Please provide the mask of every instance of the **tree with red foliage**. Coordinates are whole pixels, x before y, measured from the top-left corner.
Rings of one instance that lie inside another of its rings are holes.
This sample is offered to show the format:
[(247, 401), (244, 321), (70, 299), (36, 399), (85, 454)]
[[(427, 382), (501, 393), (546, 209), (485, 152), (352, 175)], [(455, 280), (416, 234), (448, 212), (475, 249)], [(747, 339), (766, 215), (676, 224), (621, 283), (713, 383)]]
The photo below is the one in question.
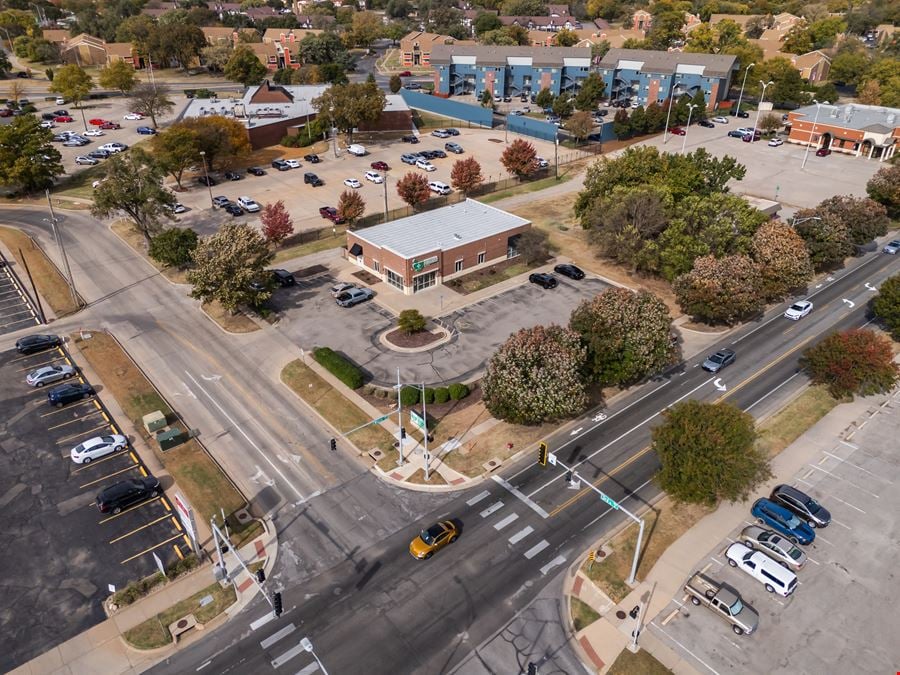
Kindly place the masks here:
[(451, 183), (454, 189), (467, 194), (481, 185), (483, 181), (482, 169), (478, 161), (473, 157), (469, 157), (455, 162), (451, 171)]
[(347, 222), (351, 228), (356, 220), (362, 216), (365, 210), (365, 202), (361, 195), (354, 190), (346, 190), (341, 193), (337, 206), (338, 216)]
[(282, 200), (279, 200), (273, 203), (267, 204), (261, 209), (260, 218), (262, 225), (262, 231), (267, 243), (277, 246), (281, 244), (285, 239), (293, 233), (293, 221)]
[(501, 162), (507, 171), (519, 178), (525, 177), (536, 171), (538, 167), (538, 162), (535, 147), (529, 142), (522, 139), (516, 139), (505, 149), (501, 156)]
[(831, 334), (816, 345), (806, 350), (799, 363), (808, 372), (813, 383), (824, 385), (835, 398), (857, 395), (865, 396), (890, 391), (900, 376), (897, 364), (893, 360), (892, 343), (888, 338), (873, 331), (862, 329), (853, 329)]
[(397, 193), (405, 203), (414, 208), (415, 208), (427, 201), (430, 195), (430, 191), (427, 178), (420, 173), (409, 172), (397, 182)]

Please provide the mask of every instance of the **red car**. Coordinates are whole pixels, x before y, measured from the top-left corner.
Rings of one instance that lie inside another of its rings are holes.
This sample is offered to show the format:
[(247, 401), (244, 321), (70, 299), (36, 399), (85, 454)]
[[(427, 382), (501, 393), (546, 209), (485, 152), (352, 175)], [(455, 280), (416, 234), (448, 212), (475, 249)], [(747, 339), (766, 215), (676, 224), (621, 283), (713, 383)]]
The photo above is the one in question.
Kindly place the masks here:
[(58, 116), (54, 118), (54, 121), (58, 123), (70, 123), (74, 121), (72, 117), (70, 116)]
[(815, 153), (817, 157), (823, 157), (827, 156), (831, 154), (831, 150), (828, 148), (820, 148)]
[(117, 129), (122, 129), (121, 125), (115, 122), (108, 121), (104, 121), (99, 128), (104, 130)]
[(12, 110), (7, 108), (2, 108), (4, 109), (0, 109), (0, 117), (8, 117), (12, 116)]
[(95, 126), (100, 126), (108, 122), (101, 118), (94, 118), (89, 120), (89, 124)]
[(333, 207), (325, 206), (327, 207), (320, 207), (319, 212), (322, 217), (331, 221), (336, 224), (342, 224), (345, 220), (339, 217), (337, 209)]
[(674, 135), (685, 136), (686, 134), (686, 130), (681, 127), (673, 127), (669, 129), (669, 133)]
[(383, 161), (376, 161), (371, 163), (371, 168), (375, 170), (385, 171), (389, 171), (390, 169), (389, 165)]
[(399, 76), (402, 77), (407, 77), (412, 76), (412, 75), (411, 71), (410, 71), (406, 70), (408, 71), (403, 71), (399, 73)]

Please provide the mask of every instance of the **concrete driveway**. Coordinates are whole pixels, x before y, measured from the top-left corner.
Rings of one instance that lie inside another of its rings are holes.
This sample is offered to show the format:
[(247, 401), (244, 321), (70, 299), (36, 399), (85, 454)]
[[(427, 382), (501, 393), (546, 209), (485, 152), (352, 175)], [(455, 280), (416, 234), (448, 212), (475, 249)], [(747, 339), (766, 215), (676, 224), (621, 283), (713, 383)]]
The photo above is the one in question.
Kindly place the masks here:
[(326, 345), (339, 351), (366, 370), (375, 384), (390, 385), (395, 381), (398, 366), (404, 381), (423, 381), (430, 384), (447, 383), (467, 379), (479, 372), (500, 344), (519, 329), (536, 325), (567, 324), (572, 310), (582, 301), (604, 291), (609, 286), (599, 279), (587, 278), (578, 282), (559, 277), (559, 287), (550, 291), (525, 282), (515, 288), (478, 301), (466, 307), (440, 317), (440, 321), (452, 331), (452, 340), (429, 351), (410, 353), (394, 352), (380, 343), (377, 335), (395, 323), (394, 315), (378, 304), (378, 294), (397, 293), (382, 282), (374, 286), (376, 300), (345, 309), (336, 305), (328, 290), (334, 283), (333, 277), (322, 275), (311, 279), (298, 279), (297, 287), (278, 290), (273, 297), (272, 305), (284, 315), (277, 328), (292, 341), (306, 349)]

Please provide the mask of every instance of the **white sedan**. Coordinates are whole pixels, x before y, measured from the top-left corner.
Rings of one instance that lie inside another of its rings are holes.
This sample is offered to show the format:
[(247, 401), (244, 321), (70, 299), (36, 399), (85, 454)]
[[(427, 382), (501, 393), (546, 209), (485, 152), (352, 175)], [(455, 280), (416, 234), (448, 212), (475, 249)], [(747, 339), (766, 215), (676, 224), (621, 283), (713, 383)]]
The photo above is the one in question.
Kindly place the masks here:
[(379, 184), (383, 183), (384, 181), (383, 177), (377, 172), (373, 171), (367, 171), (365, 174), (365, 179), (374, 183)]
[(721, 124), (728, 124), (729, 122), (728, 118), (727, 118), (723, 116), (717, 116), (712, 118), (712, 121)]
[(436, 167), (428, 161), (423, 159), (416, 160), (415, 166), (428, 172), (435, 171)]
[(775, 138), (773, 139), (772, 139), (768, 142), (768, 146), (773, 147), (777, 147), (783, 145), (784, 142), (783, 139)]
[(283, 160), (287, 166), (291, 168), (292, 169), (301, 167), (301, 163), (297, 160), (293, 159), (285, 159), (287, 160)]
[(361, 187), (361, 182), (354, 178), (348, 178), (343, 181), (344, 185), (348, 187), (356, 189)]
[(70, 378), (74, 376), (76, 371), (71, 365), (53, 365), (39, 368), (28, 373), (26, 380), (27, 384), (34, 387), (41, 387), (48, 383)]
[(73, 462), (77, 464), (86, 464), (109, 454), (123, 450), (127, 445), (127, 440), (125, 436), (116, 434), (114, 435), (100, 436), (89, 439), (71, 449), (70, 455)]
[(84, 136), (93, 137), (97, 137), (105, 135), (103, 131), (99, 129), (90, 129), (92, 130), (87, 130), (81, 133)]
[(138, 113), (136, 113), (132, 112), (127, 114), (124, 117), (125, 120), (142, 120), (144, 116)]
[(796, 321), (808, 315), (813, 310), (813, 303), (806, 300), (802, 300), (794, 303), (785, 311), (784, 316), (789, 319)]
[(47, 120), (40, 123), (40, 127), (46, 129), (53, 128), (57, 125), (51, 120)]

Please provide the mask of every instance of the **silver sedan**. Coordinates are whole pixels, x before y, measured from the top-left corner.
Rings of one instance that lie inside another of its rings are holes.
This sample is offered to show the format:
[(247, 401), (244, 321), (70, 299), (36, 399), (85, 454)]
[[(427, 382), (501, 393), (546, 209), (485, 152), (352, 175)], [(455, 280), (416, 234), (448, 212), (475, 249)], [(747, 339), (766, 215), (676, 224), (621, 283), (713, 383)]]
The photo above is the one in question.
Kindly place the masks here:
[(48, 383), (70, 378), (75, 375), (76, 371), (71, 365), (54, 365), (52, 366), (45, 366), (29, 372), (26, 378), (26, 383), (34, 387), (41, 387)]
[(753, 525), (744, 528), (739, 537), (740, 541), (750, 548), (760, 550), (783, 566), (794, 571), (801, 569), (805, 565), (807, 558), (806, 554), (788, 540), (775, 532), (758, 526)]

